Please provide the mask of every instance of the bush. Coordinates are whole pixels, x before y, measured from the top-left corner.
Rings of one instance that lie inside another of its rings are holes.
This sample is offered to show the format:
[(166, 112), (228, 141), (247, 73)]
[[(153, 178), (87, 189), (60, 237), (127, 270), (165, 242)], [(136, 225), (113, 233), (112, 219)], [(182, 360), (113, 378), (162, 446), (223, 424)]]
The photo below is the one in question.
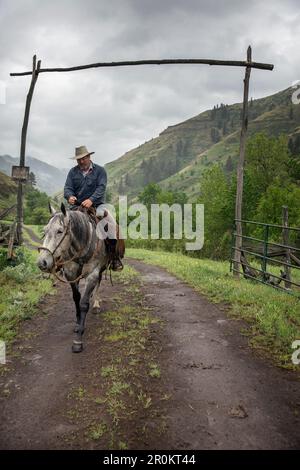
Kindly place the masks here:
[(2, 272), (2, 279), (4, 278), (7, 280), (12, 280), (18, 283), (22, 283), (31, 275), (36, 273), (36, 270), (34, 266), (30, 264), (21, 263), (16, 266), (7, 266)]
[(2, 271), (7, 265), (8, 264), (7, 259), (7, 250), (2, 248), (0, 248), (0, 271)]

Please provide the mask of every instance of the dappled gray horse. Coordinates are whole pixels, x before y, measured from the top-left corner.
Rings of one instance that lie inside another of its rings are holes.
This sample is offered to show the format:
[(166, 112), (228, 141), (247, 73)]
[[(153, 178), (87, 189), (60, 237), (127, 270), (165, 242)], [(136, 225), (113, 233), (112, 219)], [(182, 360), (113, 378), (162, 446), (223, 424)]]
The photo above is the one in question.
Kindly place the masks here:
[[(73, 352), (81, 352), (83, 348), (82, 337), (84, 332), (86, 315), (89, 309), (91, 296), (93, 292), (97, 295), (101, 280), (103, 271), (107, 268), (109, 261), (109, 256), (107, 252), (104, 240), (98, 238), (96, 232), (96, 225), (86, 212), (66, 210), (64, 204), (61, 205), (61, 212), (54, 213), (45, 228), (45, 235), (43, 246), (39, 248), (40, 254), (37, 263), (39, 268), (45, 272), (50, 272), (59, 277), (62, 272), (67, 280), (71, 285), (73, 293), (73, 297), (76, 307), (76, 324), (75, 328), (76, 338), (73, 342), (72, 349)], [(79, 286), (79, 280), (85, 278), (84, 292), (80, 295)]]

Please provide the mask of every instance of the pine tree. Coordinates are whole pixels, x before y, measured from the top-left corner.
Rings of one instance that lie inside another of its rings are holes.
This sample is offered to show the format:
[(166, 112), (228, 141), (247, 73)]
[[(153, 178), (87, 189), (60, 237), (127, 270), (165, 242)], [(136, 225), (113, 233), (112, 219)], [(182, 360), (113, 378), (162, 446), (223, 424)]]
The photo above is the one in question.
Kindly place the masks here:
[(28, 183), (30, 186), (35, 187), (37, 183), (35, 174), (32, 172), (29, 173)]

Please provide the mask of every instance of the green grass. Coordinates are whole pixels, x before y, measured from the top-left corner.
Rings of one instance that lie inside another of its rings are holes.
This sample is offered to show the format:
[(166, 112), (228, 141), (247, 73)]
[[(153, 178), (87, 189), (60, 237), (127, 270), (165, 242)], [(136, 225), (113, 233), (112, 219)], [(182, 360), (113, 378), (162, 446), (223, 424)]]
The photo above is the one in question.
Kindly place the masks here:
[(109, 366), (103, 366), (101, 369), (101, 376), (104, 378), (111, 376), (115, 376), (114, 375), (116, 372), (116, 367), (115, 365), (111, 365)]
[(150, 367), (149, 375), (154, 378), (160, 378), (161, 374), (161, 372), (159, 366), (155, 363), (151, 363), (149, 367)]
[(127, 256), (142, 260), (150, 264), (159, 265), (186, 282), (198, 291), (206, 296), (213, 302), (229, 304), (228, 311), (229, 315), (235, 318), (246, 320), (250, 326), (243, 332), (249, 336), (249, 341), (252, 346), (273, 359), (275, 363), (283, 367), (292, 369), (297, 367), (292, 364), (291, 360), (292, 350), (291, 345), (294, 340), (300, 339), (300, 301), (296, 297), (255, 282), (243, 279), (237, 280), (229, 271), (229, 263), (214, 261), (206, 259), (197, 259), (179, 254), (129, 248), (127, 252)]
[[(271, 261), (267, 261), (266, 272), (272, 275), (276, 276), (281, 277), (281, 271), (283, 271), (283, 266)], [(290, 270), (290, 275), (291, 281), (296, 283), (300, 285), (300, 270), (293, 266)], [(252, 256), (248, 256), (247, 261), (254, 269), (262, 270), (262, 264), (256, 259)], [(295, 293), (299, 296), (299, 288), (296, 286), (291, 286)], [(282, 281), (279, 287), (284, 287), (284, 281)], [(260, 280), (263, 274), (258, 272)], [(276, 278), (273, 280), (277, 280)]]
[(91, 427), (89, 434), (90, 439), (95, 440), (99, 440), (107, 431), (107, 424), (104, 422), (102, 422)]
[(37, 311), (36, 307), (41, 298), (47, 294), (53, 292), (52, 280), (43, 278), (35, 264), (37, 255), (22, 247), (21, 254), (21, 262), (16, 266), (8, 266), (0, 272), (0, 288), (1, 292), (0, 309), (0, 339), (9, 342), (16, 336), (19, 324), (21, 320), (30, 319)]

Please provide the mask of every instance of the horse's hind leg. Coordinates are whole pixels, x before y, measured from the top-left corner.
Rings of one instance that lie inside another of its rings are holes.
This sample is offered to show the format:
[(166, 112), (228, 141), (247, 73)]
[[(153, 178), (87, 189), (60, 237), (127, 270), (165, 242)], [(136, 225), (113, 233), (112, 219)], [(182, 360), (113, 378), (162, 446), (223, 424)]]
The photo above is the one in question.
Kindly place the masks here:
[(93, 304), (91, 312), (94, 314), (96, 314), (100, 313), (101, 309), (101, 300), (99, 296), (100, 286), (102, 278), (102, 273), (100, 273), (99, 276), (99, 281), (94, 290), (93, 299)]
[(95, 270), (86, 278), (86, 282), (84, 291), (81, 297), (80, 304), (80, 320), (77, 333), (76, 338), (73, 342), (72, 351), (75, 352), (81, 352), (83, 349), (82, 336), (84, 332), (86, 315), (89, 309), (90, 296), (97, 283), (99, 280), (99, 270)]
[(76, 307), (76, 324), (74, 330), (74, 332), (77, 332), (79, 327), (80, 321), (80, 303), (81, 295), (79, 289), (79, 282), (75, 282), (77, 283), (72, 283), (71, 286), (73, 295), (73, 299)]

